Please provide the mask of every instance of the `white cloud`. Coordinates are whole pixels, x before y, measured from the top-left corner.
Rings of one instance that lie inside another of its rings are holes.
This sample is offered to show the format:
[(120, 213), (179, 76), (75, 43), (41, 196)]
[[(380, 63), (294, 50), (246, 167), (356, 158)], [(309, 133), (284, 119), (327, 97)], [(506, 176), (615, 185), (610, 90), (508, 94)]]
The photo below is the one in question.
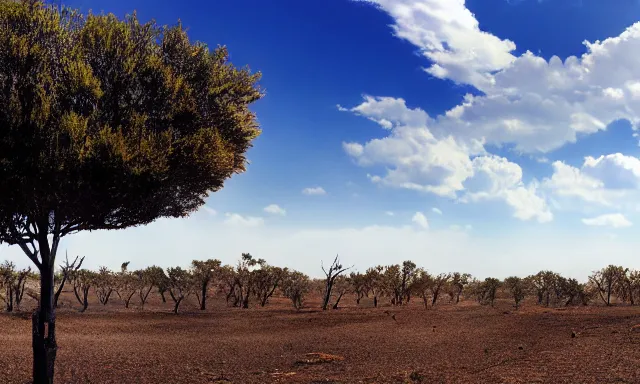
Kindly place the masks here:
[[(555, 55), (549, 61), (528, 51), (517, 57), (511, 54), (515, 47), (513, 43), (480, 30), (478, 22), (462, 0), (370, 0), (393, 18), (393, 31), (397, 36), (410, 42), (423, 52), (432, 64), (429, 72), (435, 76), (474, 86), (485, 94), (478, 96), (467, 95), (462, 103), (436, 118), (429, 125), (431, 134), (438, 138), (453, 136), (458, 145), (468, 145), (475, 140), (495, 145), (514, 144), (516, 151), (532, 153), (550, 151), (577, 140), (578, 134), (589, 134), (605, 129), (610, 122), (620, 119), (627, 119), (634, 123), (640, 122), (640, 72), (635, 55), (640, 48), (640, 22), (633, 25), (618, 36), (595, 42), (584, 42), (587, 51), (580, 57), (570, 56), (563, 61)], [(375, 121), (391, 120), (379, 115)]]
[(413, 222), (421, 228), (423, 229), (427, 229), (429, 228), (429, 224), (427, 219), (425, 215), (424, 214), (420, 212), (416, 212), (412, 218), (412, 222)]
[(264, 219), (260, 217), (245, 216), (235, 213), (225, 213), (226, 218), (224, 222), (229, 225), (235, 226), (250, 227), (256, 227), (264, 225)]
[(432, 207), (432, 212), (433, 212), (439, 215), (441, 215), (444, 213), (438, 208), (434, 207), (433, 209)]
[[(464, 202), (487, 200), (502, 200), (512, 207), (515, 217), (521, 220), (537, 220), (541, 222), (548, 222), (554, 219), (544, 198), (540, 196), (538, 185), (535, 181), (525, 185), (522, 179), (522, 170), (520, 166), (504, 158), (486, 153), (481, 142), (473, 142), (471, 146), (461, 145), (451, 136), (436, 138), (431, 132), (427, 124), (432, 121), (423, 110), (407, 108), (404, 99), (376, 98), (366, 96), (364, 102), (350, 111), (376, 121), (384, 119), (393, 123), (389, 136), (379, 139), (374, 139), (364, 144), (350, 143), (344, 145), (346, 152), (354, 158), (360, 166), (385, 165), (387, 170), (384, 176), (368, 175), (372, 182), (388, 186), (415, 190), (453, 198), (466, 191), (460, 200)], [(357, 152), (351, 149), (357, 147)]]
[(602, 215), (592, 218), (586, 218), (581, 220), (585, 225), (594, 226), (610, 226), (614, 228), (622, 228), (632, 226), (632, 222), (630, 222), (623, 214), (618, 213), (614, 214), (606, 214)]
[(554, 171), (551, 177), (543, 180), (542, 186), (560, 199), (564, 199), (565, 205), (569, 199), (576, 199), (582, 202), (591, 203), (598, 206), (631, 209), (637, 209), (637, 201), (640, 196), (640, 160), (634, 157), (617, 153), (595, 158), (589, 156), (585, 158), (583, 165), (579, 168), (568, 165), (558, 160), (552, 164)]
[(287, 211), (276, 204), (271, 204), (264, 208), (264, 211), (268, 213), (276, 215), (285, 216)]
[(390, 211), (386, 211), (385, 214), (389, 216), (393, 216), (395, 215), (394, 212)]
[(435, 77), (451, 79), (459, 83), (471, 84), (481, 89), (492, 85), (491, 72), (502, 69), (514, 61), (515, 57), (511, 53), (516, 47), (514, 43), (508, 40), (503, 40), (480, 30), (478, 22), (475, 17), (465, 6), (465, 0), (372, 0), (368, 2), (376, 4), (394, 18), (395, 22), (393, 26), (394, 32), (399, 38), (405, 39), (421, 49), (423, 55), (433, 63), (426, 71)]
[(302, 193), (306, 195), (324, 195), (327, 193), (326, 192), (323, 188), (318, 186), (319, 187), (309, 187), (302, 190)]

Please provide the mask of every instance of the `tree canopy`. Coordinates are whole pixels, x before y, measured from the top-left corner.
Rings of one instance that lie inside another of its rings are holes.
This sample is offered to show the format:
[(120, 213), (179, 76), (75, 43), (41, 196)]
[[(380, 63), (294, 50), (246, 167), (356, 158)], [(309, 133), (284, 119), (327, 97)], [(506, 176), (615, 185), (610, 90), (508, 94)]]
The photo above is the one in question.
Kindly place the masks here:
[[(121, 21), (113, 15), (83, 15), (71, 10), (60, 11), (37, 1), (0, 1), (0, 181), (0, 241), (21, 246), (39, 268), (45, 263), (52, 264), (60, 237), (81, 230), (117, 229), (146, 224), (160, 217), (183, 217), (198, 208), (210, 191), (218, 191), (232, 174), (244, 171), (246, 163), (245, 153), (260, 132), (255, 116), (247, 106), (264, 95), (257, 84), (261, 74), (238, 68), (229, 63), (227, 50), (223, 47), (210, 51), (205, 44), (190, 41), (182, 25), (160, 26), (153, 22), (141, 23), (134, 13)], [(47, 235), (53, 240), (48, 248)]]

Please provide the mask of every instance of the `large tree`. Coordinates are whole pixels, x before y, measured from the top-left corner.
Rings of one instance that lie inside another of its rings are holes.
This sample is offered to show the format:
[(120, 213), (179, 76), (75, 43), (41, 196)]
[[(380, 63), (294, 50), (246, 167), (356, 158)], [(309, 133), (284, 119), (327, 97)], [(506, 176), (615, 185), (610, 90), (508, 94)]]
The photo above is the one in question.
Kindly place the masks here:
[(112, 15), (82, 15), (75, 11), (49, 6), (35, 0), (0, 0), (0, 181), (0, 241), (20, 247), (40, 271), (40, 305), (33, 318), (33, 375), (35, 383), (52, 383), (56, 352), (54, 298), (54, 265), (61, 237), (81, 231), (121, 229), (149, 223), (161, 217), (185, 217), (202, 205), (208, 193), (221, 189), (225, 180), (246, 168), (245, 153), (260, 132), (254, 115), (247, 107), (263, 95), (257, 84), (260, 75), (230, 65), (225, 47), (210, 51), (204, 43), (191, 42), (180, 24), (171, 27), (159, 26), (153, 22), (141, 23), (134, 14), (121, 20)]

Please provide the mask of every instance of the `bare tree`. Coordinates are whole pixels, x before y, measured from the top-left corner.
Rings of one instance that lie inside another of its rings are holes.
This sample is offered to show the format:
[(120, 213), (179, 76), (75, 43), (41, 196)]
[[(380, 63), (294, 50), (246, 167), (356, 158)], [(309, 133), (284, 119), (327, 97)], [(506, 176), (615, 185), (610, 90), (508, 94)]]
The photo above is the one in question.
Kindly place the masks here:
[(333, 287), (334, 283), (338, 276), (350, 268), (350, 267), (344, 269), (339, 260), (339, 256), (337, 254), (334, 260), (327, 271), (322, 264), (321, 266), (323, 271), (326, 277), (325, 284), (324, 296), (322, 305), (322, 309), (325, 310), (327, 309), (331, 296), (331, 291)]
[(65, 260), (64, 264), (60, 265), (60, 271), (59, 278), (60, 276), (60, 281), (55, 291), (54, 298), (54, 307), (57, 308), (58, 306), (58, 302), (66, 281), (70, 279), (70, 275), (74, 272), (80, 269), (85, 257), (79, 258), (79, 256), (76, 256), (73, 262), (69, 264), (68, 253), (65, 252)]

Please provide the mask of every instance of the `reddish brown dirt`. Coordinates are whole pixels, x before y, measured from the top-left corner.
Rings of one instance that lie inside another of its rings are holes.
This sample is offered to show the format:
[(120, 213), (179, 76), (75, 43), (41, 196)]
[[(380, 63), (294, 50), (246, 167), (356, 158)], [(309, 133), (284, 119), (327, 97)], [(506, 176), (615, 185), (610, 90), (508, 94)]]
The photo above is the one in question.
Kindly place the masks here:
[[(72, 309), (60, 309), (58, 316), (58, 336), (57, 383), (432, 383), (640, 383), (640, 332), (630, 332), (632, 326), (640, 323), (640, 307), (589, 307), (560, 309), (547, 309), (528, 304), (516, 313), (505, 300), (492, 308), (470, 303), (443, 305), (433, 310), (426, 310), (417, 305), (401, 308), (348, 308), (323, 312), (313, 309), (296, 312), (283, 300), (278, 299), (266, 307), (246, 310), (225, 308), (223, 302), (213, 301), (210, 309), (203, 313), (195, 309), (192, 303), (184, 307), (185, 312), (177, 316), (169, 313), (171, 305), (153, 301), (144, 311), (133, 309), (125, 310), (117, 301), (104, 307), (92, 301), (87, 312), (82, 314)], [(28, 383), (30, 372), (30, 319), (25, 315), (0, 314), (0, 383)], [(304, 364), (310, 353), (325, 353), (345, 358), (328, 359), (328, 363)]]

